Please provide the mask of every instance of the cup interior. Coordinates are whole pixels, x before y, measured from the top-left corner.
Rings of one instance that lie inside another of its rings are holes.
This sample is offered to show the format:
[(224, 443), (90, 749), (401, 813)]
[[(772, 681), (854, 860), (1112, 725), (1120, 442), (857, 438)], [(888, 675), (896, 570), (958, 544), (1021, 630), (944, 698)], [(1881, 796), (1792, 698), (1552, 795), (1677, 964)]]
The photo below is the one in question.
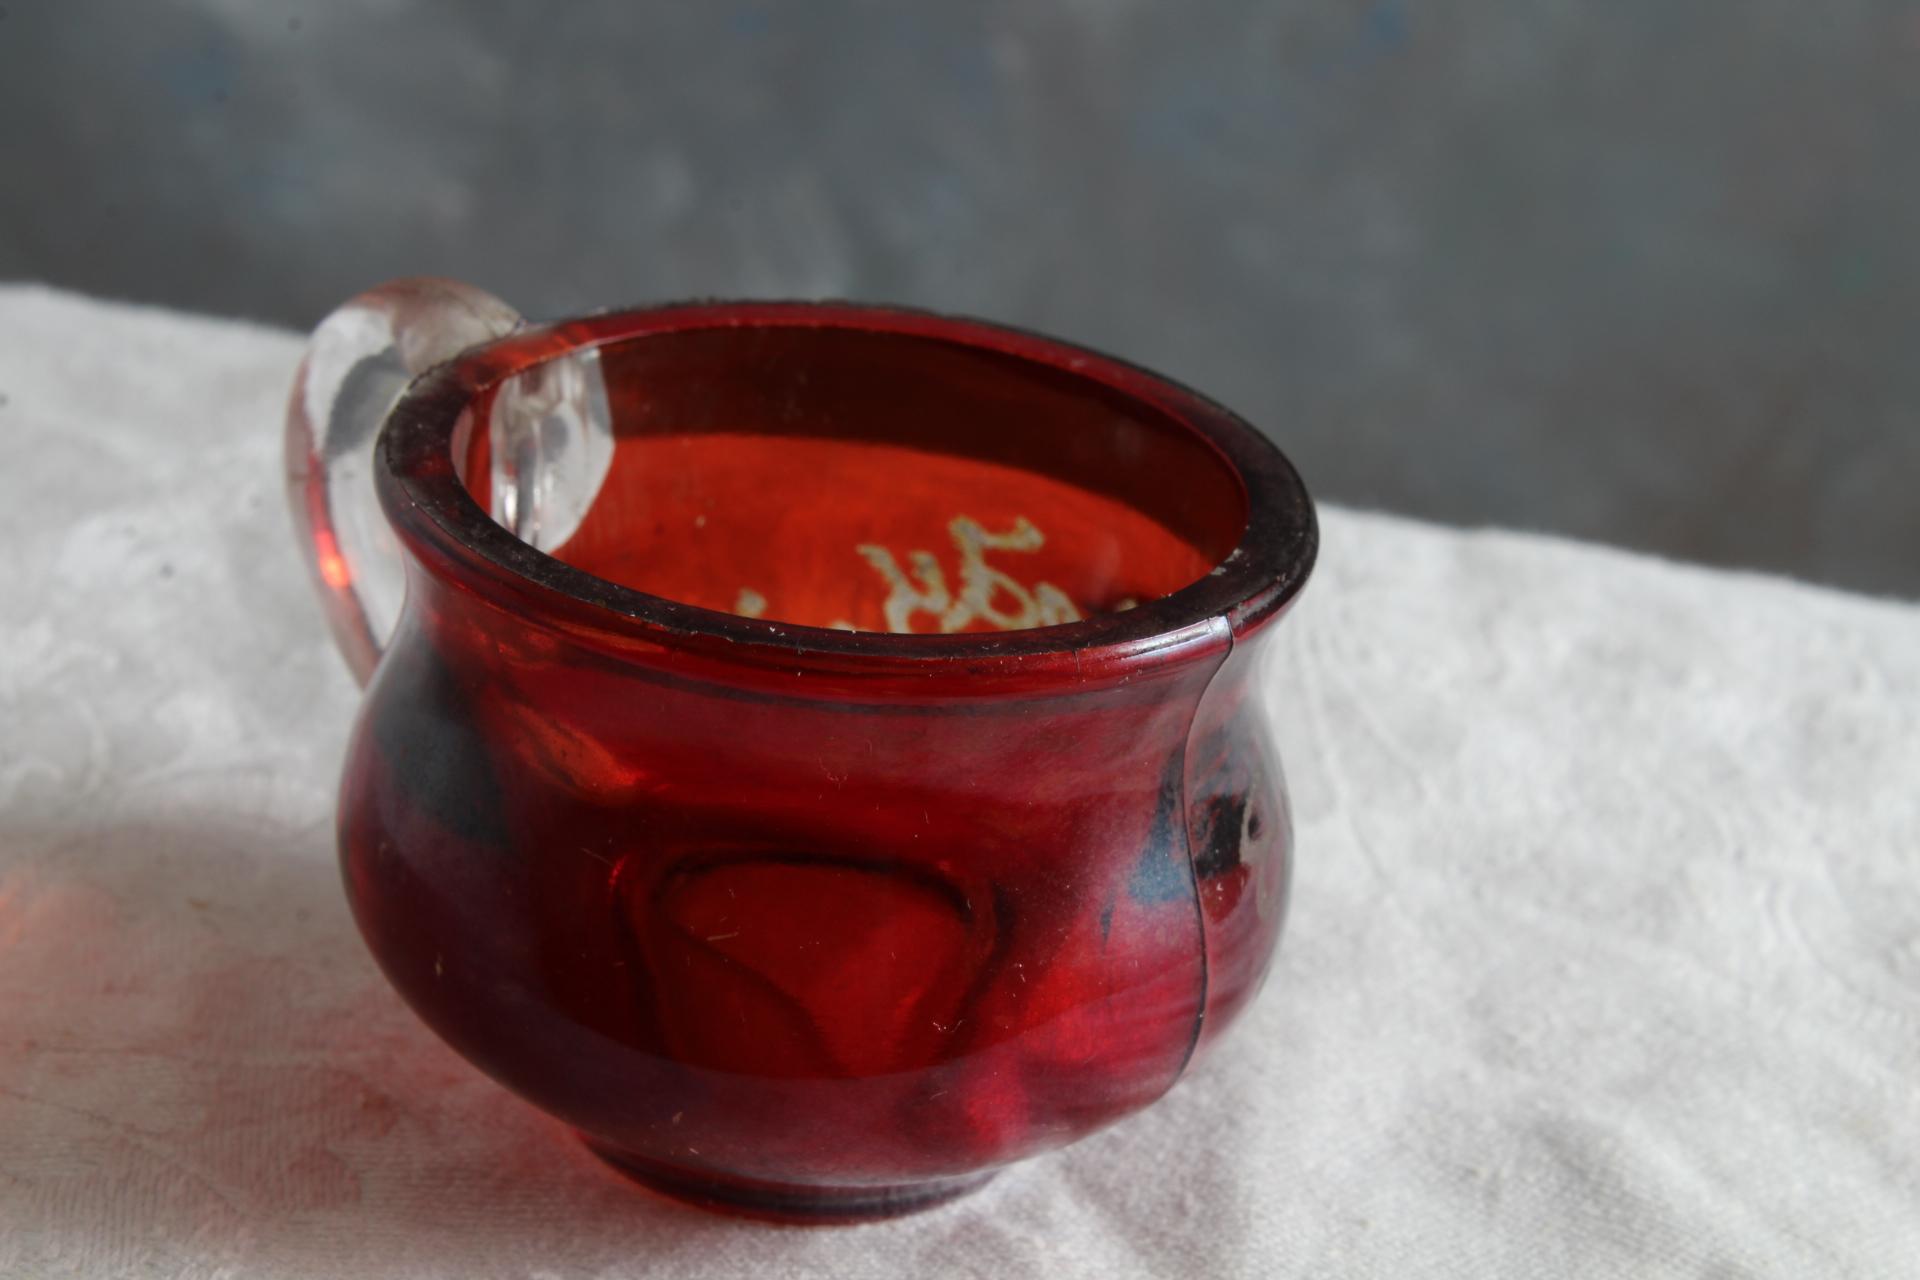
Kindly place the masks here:
[(922, 335), (809, 325), (748, 325), (656, 333), (574, 350), (510, 376), (493, 390), (490, 433), (475, 433), (464, 469), (470, 489), (501, 523), (559, 560), (603, 579), (685, 604), (794, 624), (877, 632), (948, 633), (1025, 629), (1126, 610), (1202, 579), (1233, 551), (1247, 526), (1247, 495), (1234, 469), (1210, 442), (1165, 412), (1066, 367)]

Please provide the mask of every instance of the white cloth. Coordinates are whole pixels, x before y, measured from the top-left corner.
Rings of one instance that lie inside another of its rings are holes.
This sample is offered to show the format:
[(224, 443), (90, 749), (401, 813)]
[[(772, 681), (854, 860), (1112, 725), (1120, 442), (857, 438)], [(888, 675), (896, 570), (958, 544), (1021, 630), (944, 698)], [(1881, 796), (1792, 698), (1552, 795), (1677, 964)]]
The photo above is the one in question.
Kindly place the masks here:
[(356, 695), (311, 601), (282, 505), (277, 430), (299, 340), (283, 333), (11, 286), (0, 290), (0, 1241), (0, 1277), (186, 1277), (1089, 1276), (1920, 1276), (1920, 608), (1509, 533), (1460, 532), (1329, 509), (1319, 573), (1286, 628), (1274, 696), (1296, 800), (1299, 856), (1292, 921), (1266, 992), (1213, 1058), (1150, 1111), (939, 1211), (878, 1226), (801, 1230), (734, 1221), (658, 1202), (605, 1172), (559, 1129), (467, 1067), (406, 1012), (362, 950), (338, 887), (331, 822), (336, 773)]

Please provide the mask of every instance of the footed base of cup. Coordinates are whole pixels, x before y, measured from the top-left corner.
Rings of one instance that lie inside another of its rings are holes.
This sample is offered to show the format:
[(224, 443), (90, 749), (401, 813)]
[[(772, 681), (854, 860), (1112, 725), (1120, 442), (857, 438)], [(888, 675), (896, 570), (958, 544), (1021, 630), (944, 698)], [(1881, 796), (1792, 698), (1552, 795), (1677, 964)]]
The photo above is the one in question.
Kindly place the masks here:
[(674, 1168), (582, 1135), (588, 1149), (619, 1173), (658, 1194), (705, 1210), (792, 1224), (832, 1225), (884, 1219), (931, 1209), (973, 1191), (990, 1181), (996, 1171), (901, 1185), (829, 1186), (770, 1183)]

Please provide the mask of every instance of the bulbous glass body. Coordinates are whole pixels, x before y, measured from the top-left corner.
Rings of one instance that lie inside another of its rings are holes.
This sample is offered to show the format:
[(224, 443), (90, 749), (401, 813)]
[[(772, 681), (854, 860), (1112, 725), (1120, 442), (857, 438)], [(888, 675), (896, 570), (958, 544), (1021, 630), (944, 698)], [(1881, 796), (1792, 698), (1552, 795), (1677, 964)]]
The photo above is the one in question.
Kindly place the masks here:
[(733, 304), (620, 313), (529, 331), (465, 353), (415, 383), (389, 419), (371, 470), (405, 568), (406, 598), (353, 734), (341, 800), (341, 851), (354, 914), (381, 967), (412, 1007), (459, 1052), (642, 1181), (687, 1200), (794, 1219), (866, 1218), (937, 1203), (1012, 1161), (1071, 1141), (1159, 1098), (1259, 988), (1285, 911), (1292, 831), (1258, 675), (1270, 636), (1313, 560), (1312, 510), (1290, 466), (1256, 433), (1202, 398), (1132, 367), (1042, 338), (967, 321), (866, 307)]

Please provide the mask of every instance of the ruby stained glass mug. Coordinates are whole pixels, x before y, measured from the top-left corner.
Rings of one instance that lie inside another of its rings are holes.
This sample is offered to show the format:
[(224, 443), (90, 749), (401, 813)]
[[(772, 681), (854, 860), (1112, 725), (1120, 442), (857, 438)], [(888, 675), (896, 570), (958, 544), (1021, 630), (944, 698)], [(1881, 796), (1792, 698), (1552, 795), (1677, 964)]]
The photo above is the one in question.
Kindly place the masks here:
[(357, 924), (392, 985), (449, 1045), (647, 1187), (709, 1207), (808, 1222), (879, 1217), (926, 1207), (976, 1186), (1006, 1164), (1072, 1141), (1162, 1096), (1258, 990), (1282, 924), (1292, 851), (1287, 803), (1258, 679), (1276, 622), (1304, 584), (1317, 547), (1313, 507), (1291, 465), (1259, 432), (1201, 396), (1119, 360), (1022, 331), (922, 312), (832, 303), (710, 303), (618, 311), (535, 327), (478, 289), (411, 279), (356, 297), (317, 328), (293, 390), (286, 443), (294, 511), (336, 639), (367, 690), (347, 758), (338, 826), (346, 887)]

